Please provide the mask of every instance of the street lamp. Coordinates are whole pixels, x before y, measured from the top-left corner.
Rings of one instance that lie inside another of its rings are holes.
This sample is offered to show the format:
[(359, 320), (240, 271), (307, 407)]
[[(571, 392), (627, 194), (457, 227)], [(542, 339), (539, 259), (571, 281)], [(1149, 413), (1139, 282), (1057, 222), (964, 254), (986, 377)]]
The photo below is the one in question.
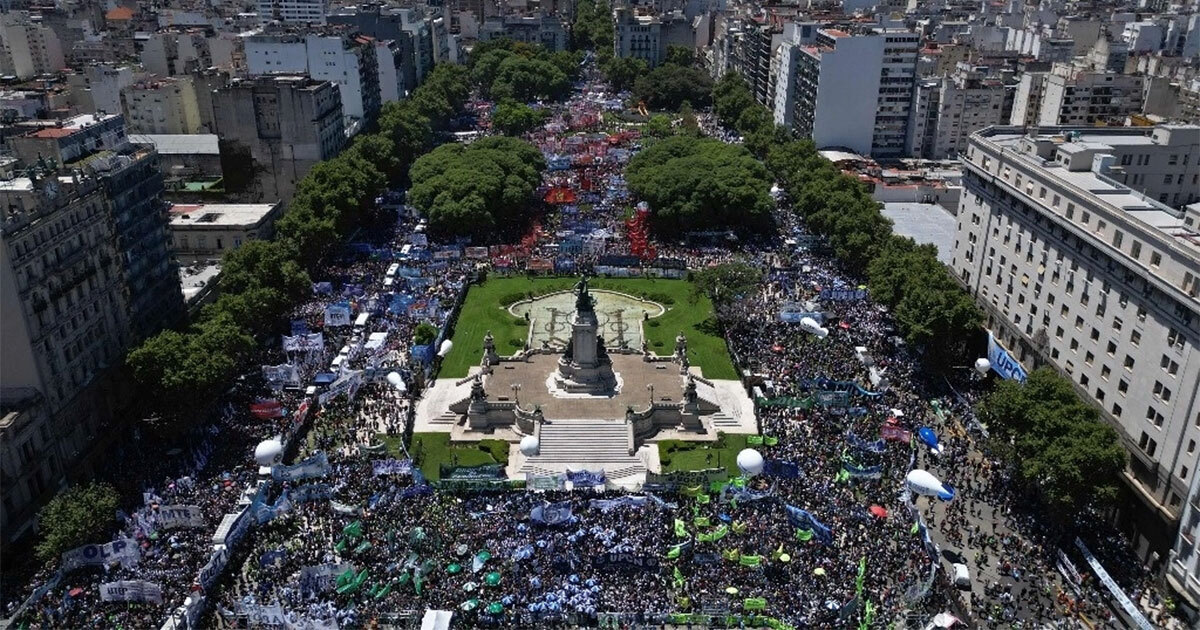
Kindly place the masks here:
[(514, 399), (514, 403), (519, 407), (519, 392), (523, 386), (519, 383), (513, 383), (510, 387), (513, 392)]

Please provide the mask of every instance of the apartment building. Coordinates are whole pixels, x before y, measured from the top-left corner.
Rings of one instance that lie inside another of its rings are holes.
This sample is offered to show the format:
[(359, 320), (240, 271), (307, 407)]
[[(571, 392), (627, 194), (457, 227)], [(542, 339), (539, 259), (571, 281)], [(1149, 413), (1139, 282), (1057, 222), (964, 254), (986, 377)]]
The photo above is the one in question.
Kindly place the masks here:
[(142, 44), (140, 59), (146, 71), (154, 75), (165, 77), (183, 75), (203, 70), (216, 65), (210, 45), (210, 36), (207, 29), (190, 29), (183, 31), (167, 31), (149, 34)]
[(32, 19), (28, 13), (20, 11), (0, 13), (0, 75), (9, 75), (24, 79), (57, 73), (66, 66), (62, 46), (56, 33), (50, 28)]
[(1113, 516), (1130, 535), (1141, 558), (1166, 557), (1198, 464), (1196, 446), (1200, 441), (1200, 231), (1195, 217), (1163, 204), (1122, 182), (1142, 173), (1169, 173), (1174, 183), (1182, 175), (1192, 191), (1200, 190), (1196, 166), (1200, 156), (1200, 126), (1164, 126), (1133, 128), (1043, 128), (1031, 135), (1015, 127), (994, 127), (972, 134), (964, 156), (963, 194), (951, 268), (987, 311), (989, 328), (1028, 366), (1047, 363), (1064, 373), (1118, 431), (1131, 456), (1124, 476), (1130, 495)]
[(651, 68), (661, 63), (666, 53), (666, 45), (662, 36), (662, 22), (657, 16), (645, 15), (636, 15), (627, 9), (622, 8), (615, 10), (615, 30), (614, 51), (616, 56), (624, 58), (631, 57), (644, 60)]
[(525, 43), (539, 45), (551, 52), (566, 51), (568, 44), (568, 34), (560, 19), (552, 15), (521, 16), (489, 17), (479, 27), (479, 41), (485, 41), (506, 38)]
[(232, 250), (251, 240), (268, 239), (272, 236), (274, 224), (284, 206), (278, 202), (257, 204), (175, 204), (170, 211), (170, 226), (177, 258), (183, 266), (221, 258), (225, 252)]
[(326, 23), (327, 0), (258, 0), (257, 4), (259, 17), (262, 22), (280, 22), (286, 24), (311, 25), (322, 25)]
[(879, 158), (900, 157), (905, 153), (914, 90), (919, 35), (899, 29), (869, 29), (853, 32), (837, 29), (818, 29), (812, 44), (784, 40), (776, 94), (775, 122), (812, 137), (819, 148), (838, 147)]
[(245, 162), (244, 166), (253, 176), (251, 196), (260, 201), (291, 200), (297, 182), (317, 163), (339, 153), (346, 141), (339, 89), (331, 83), (296, 76), (290, 77), (278, 76), (247, 80), (237, 79), (214, 94), (213, 103), (219, 136), (228, 143), (231, 155)]
[(348, 126), (364, 124), (375, 118), (381, 105), (378, 64), (375, 42), (372, 38), (340, 29), (345, 32), (312, 33), (304, 34), (297, 32), (257, 34), (250, 37), (245, 42), (247, 69), (251, 77), (275, 74), (298, 74), (307, 76), (315, 81), (330, 81), (338, 87), (341, 95), (342, 111)]
[(121, 93), (122, 112), (125, 116), (129, 132), (141, 134), (196, 134), (205, 131), (193, 81), (190, 77), (166, 77), (137, 82), (125, 88)]
[(131, 345), (179, 321), (184, 309), (176, 267), (171, 259), (161, 178), (153, 150), (128, 143), (121, 117), (84, 115), (12, 139), (13, 152), (25, 167), (0, 177), (0, 207), (6, 208), (0, 235), (0, 406), (0, 451), (17, 454), (4, 460), (2, 527), (7, 543), (27, 532), (37, 508), (65, 484), (69, 476), (89, 477), (96, 468), (95, 454), (105, 439), (105, 430), (128, 399), (128, 388), (113, 370)]
[(395, 42), (400, 52), (400, 63), (396, 65), (397, 74), (410, 91), (422, 82), (433, 66), (439, 54), (435, 54), (435, 33), (434, 22), (413, 8), (382, 7), (376, 3), (343, 10), (327, 17), (330, 24), (346, 26), (355, 31), (377, 40), (390, 40)]
[(911, 113), (907, 151), (908, 156), (938, 160), (955, 158), (965, 147), (970, 134), (986, 127), (1005, 123), (1009, 119), (1015, 86), (1007, 86), (1001, 78), (990, 76), (988, 68), (963, 63), (952, 74), (936, 79), (920, 81), (917, 85)]
[[(1014, 103), (1022, 103), (1020, 109), (1014, 104), (1013, 122), (1017, 123), (1018, 110), (1021, 117), (1028, 119), (1036, 108), (1033, 124), (1055, 126), (1090, 125), (1140, 112), (1143, 105), (1143, 77), (1093, 70), (1086, 66), (1055, 62), (1050, 72), (1021, 79)], [(1037, 107), (1031, 107), (1036, 99)]]

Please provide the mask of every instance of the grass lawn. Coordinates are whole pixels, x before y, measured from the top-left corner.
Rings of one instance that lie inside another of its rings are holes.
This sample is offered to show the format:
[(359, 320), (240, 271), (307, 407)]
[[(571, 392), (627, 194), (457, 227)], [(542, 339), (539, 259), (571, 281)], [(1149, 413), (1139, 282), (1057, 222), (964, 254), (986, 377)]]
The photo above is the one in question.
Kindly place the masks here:
[[(440, 480), (440, 465), (472, 466), (497, 463), (506, 464), (508, 460), (509, 443), (501, 440), (482, 440), (473, 444), (451, 445), (449, 433), (415, 433), (409, 450), (426, 478), (431, 481)], [(389, 450), (394, 445), (389, 444)]]
[[(590, 288), (612, 290), (656, 301), (667, 307), (666, 313), (643, 324), (643, 333), (653, 352), (662, 355), (673, 353), (675, 335), (682, 330), (688, 339), (688, 355), (691, 365), (702, 368), (704, 376), (711, 379), (737, 379), (725, 342), (714, 330), (711, 300), (693, 290), (692, 283), (682, 280), (638, 278), (627, 279), (593, 278), (588, 280)], [(439, 375), (450, 378), (461, 378), (467, 375), (470, 367), (480, 364), (483, 338), (487, 330), (492, 330), (498, 354), (506, 356), (522, 350), (529, 328), (524, 320), (510, 314), (507, 307), (520, 299), (571, 289), (579, 279), (575, 277), (535, 278), (521, 277), (489, 278), (484, 283), (472, 286), (468, 292), (452, 338), (453, 348), (442, 363)]]
[(746, 447), (746, 435), (721, 433), (717, 442), (711, 445), (701, 443), (676, 440), (663, 440), (658, 443), (659, 453), (663, 473), (682, 471), (700, 470), (721, 467), (727, 468), (731, 476), (741, 475), (736, 462), (737, 454)]

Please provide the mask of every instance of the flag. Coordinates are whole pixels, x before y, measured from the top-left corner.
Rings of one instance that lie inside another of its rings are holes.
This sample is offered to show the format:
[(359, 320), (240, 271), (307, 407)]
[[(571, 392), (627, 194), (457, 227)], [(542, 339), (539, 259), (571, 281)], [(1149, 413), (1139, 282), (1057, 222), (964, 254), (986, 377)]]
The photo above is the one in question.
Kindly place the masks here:
[(698, 516), (693, 519), (695, 527), (707, 527), (710, 525), (710, 521), (708, 517), (704, 516)]
[(746, 598), (743, 603), (743, 608), (746, 610), (765, 610), (767, 603), (765, 598)]
[(667, 553), (665, 558), (672, 559), (676, 559), (680, 557), (681, 553), (681, 547), (677, 545), (671, 547)]
[(919, 532), (919, 526), (918, 522), (915, 521), (910, 529), (910, 534), (915, 535)]
[(803, 542), (807, 542), (813, 538), (813, 531), (809, 529), (801, 529), (797, 528), (795, 532), (795, 538)]
[(865, 555), (860, 558), (856, 580), (856, 595), (861, 596), (864, 586), (866, 567), (866, 559)]
[(736, 534), (744, 534), (747, 530), (747, 525), (740, 521), (733, 521), (731, 525), (732, 531)]
[(674, 529), (676, 537), (684, 538), (688, 537), (688, 533), (686, 529), (686, 525), (683, 521), (679, 519), (675, 519), (674, 524)]
[(678, 567), (674, 567), (673, 573), (674, 583), (674, 587), (681, 589), (685, 587), (686, 580), (684, 576)]
[(738, 562), (740, 558), (740, 552), (736, 549), (731, 549), (722, 552), (723, 558), (729, 561), (734, 562)]
[(741, 555), (738, 563), (742, 566), (751, 567), (761, 567), (762, 557), (757, 555)]
[(764, 436), (764, 444), (767, 446), (774, 446), (779, 443), (779, 439), (774, 436)]
[(759, 435), (748, 435), (746, 438), (746, 442), (747, 446), (759, 446), (763, 445), (764, 441), (763, 436)]
[(343, 534), (353, 538), (361, 537), (364, 534), (362, 529), (363, 525), (361, 521), (357, 520), (343, 527)]
[(707, 494), (699, 494), (696, 498), (698, 503), (702, 505), (711, 503), (711, 497)]

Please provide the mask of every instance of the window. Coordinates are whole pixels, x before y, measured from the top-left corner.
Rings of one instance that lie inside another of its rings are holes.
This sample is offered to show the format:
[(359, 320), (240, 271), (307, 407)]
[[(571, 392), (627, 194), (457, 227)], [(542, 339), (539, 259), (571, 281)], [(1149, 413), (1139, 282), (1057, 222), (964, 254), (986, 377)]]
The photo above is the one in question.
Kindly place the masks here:
[(1195, 449), (1196, 445), (1196, 443), (1194, 439), (1193, 440), (1189, 440), (1189, 443), (1187, 448), (1187, 452), (1189, 455), (1193, 453)]
[(1158, 412), (1153, 406), (1149, 406), (1147, 410), (1146, 419), (1154, 423), (1155, 427), (1161, 427), (1163, 423), (1164, 419), (1161, 413)]
[(1173, 328), (1168, 328), (1167, 342), (1169, 346), (1175, 346), (1182, 350), (1184, 339), (1182, 334), (1177, 330)]
[(1132, 244), (1130, 254), (1134, 259), (1138, 259), (1140, 256), (1142, 246), (1140, 242), (1135, 240)]
[(1129, 371), (1132, 371), (1133, 367), (1134, 367), (1135, 361), (1130, 355), (1126, 355), (1123, 365), (1124, 368)]
[[(1064, 332), (1063, 328), (1061, 326), (1056, 328), (1056, 330), (1055, 335), (1057, 339), (1062, 339)], [(1166, 358), (1164, 355), (1164, 359)]]
[(1171, 174), (1165, 174), (1163, 184), (1169, 185), (1173, 183), (1173, 175)]
[(1115, 402), (1112, 406), (1112, 414), (1117, 417), (1120, 417), (1122, 410), (1121, 406)]
[(1186, 480), (1188, 476), (1189, 472), (1188, 466), (1184, 465), (1181, 468), (1180, 476), (1181, 480)]
[(1078, 349), (1079, 345), (1078, 340), (1073, 338), (1070, 343), (1070, 348), (1072, 351), (1076, 351)]
[(1075, 204), (1068, 202), (1067, 207), (1066, 216), (1069, 220), (1074, 218)]
[(1099, 333), (1098, 329), (1093, 328), (1090, 337), (1093, 342), (1098, 341)]
[(1123, 233), (1117, 229), (1114, 233), (1112, 242), (1114, 247), (1119, 248), (1121, 247), (1123, 240)]
[[(1097, 401), (1103, 401), (1105, 398), (1105, 393), (1102, 389), (1098, 387), (1095, 391), (1095, 397)], [(1081, 384), (1086, 384), (1081, 378)]]
[(1083, 318), (1081, 316), (1077, 316), (1075, 323), (1075, 328), (1078, 330), (1082, 330), (1082, 329), (1084, 322)]
[(1089, 365), (1093, 364), (1094, 358), (1094, 354), (1090, 351), (1086, 353), (1085, 358), (1085, 363)]
[(1139, 439), (1138, 446), (1145, 452), (1153, 458), (1157, 448), (1157, 444), (1155, 440), (1151, 439), (1146, 432), (1143, 431)]
[(1157, 252), (1152, 252), (1150, 258), (1150, 265), (1153, 267), (1158, 267), (1161, 263), (1161, 254)]
[(1134, 330), (1131, 333), (1130, 340), (1132, 344), (1136, 346), (1140, 345), (1141, 335), (1140, 331)]
[(1126, 394), (1129, 388), (1129, 384), (1125, 379), (1121, 379), (1118, 385), (1118, 392), (1122, 394)]
[(1154, 395), (1162, 401), (1165, 402), (1169, 402), (1171, 397), (1171, 390), (1165, 386), (1160, 382), (1156, 381), (1153, 391)]
[(1112, 370), (1107, 365), (1103, 365), (1101, 371), (1101, 377), (1107, 380)]
[(1090, 213), (1085, 211), (1081, 213), (1081, 222), (1085, 224), (1089, 224), (1090, 222)]

